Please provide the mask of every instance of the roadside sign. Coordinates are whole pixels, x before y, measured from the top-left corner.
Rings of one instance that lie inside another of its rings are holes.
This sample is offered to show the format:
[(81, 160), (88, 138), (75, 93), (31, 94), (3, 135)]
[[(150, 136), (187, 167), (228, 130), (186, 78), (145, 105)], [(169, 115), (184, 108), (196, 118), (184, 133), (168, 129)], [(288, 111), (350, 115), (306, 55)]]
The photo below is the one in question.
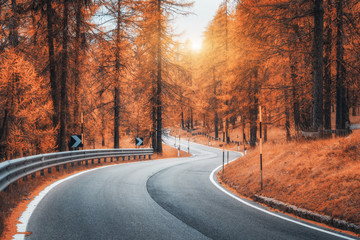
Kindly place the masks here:
[(72, 135), (71, 138), (70, 144), (71, 148), (74, 148), (83, 147), (82, 138), (82, 136), (80, 135)]
[(143, 138), (141, 137), (137, 137), (136, 136), (135, 141), (136, 146), (142, 146), (143, 144)]

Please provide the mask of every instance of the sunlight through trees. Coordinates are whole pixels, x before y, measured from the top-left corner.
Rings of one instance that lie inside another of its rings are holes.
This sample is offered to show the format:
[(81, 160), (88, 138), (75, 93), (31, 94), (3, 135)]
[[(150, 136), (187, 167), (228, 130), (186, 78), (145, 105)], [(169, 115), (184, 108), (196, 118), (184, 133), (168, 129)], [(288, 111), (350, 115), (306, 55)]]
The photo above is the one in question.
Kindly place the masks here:
[[(175, 127), (212, 134), (226, 142), (231, 141), (231, 128), (246, 127), (250, 131), (245, 136), (251, 145), (255, 147), (257, 141), (258, 109), (261, 104), (264, 110), (264, 132), (269, 124), (285, 127), (288, 141), (302, 132), (317, 132), (322, 136), (330, 136), (333, 130), (339, 135), (349, 134), (350, 125), (349, 114), (359, 115), (359, 5), (358, 1), (323, 0), (309, 1), (283, 0), (252, 0), (236, 1), (226, 0), (219, 3), (219, 9), (204, 31), (202, 42), (175, 42), (171, 19), (191, 13), (192, 2), (179, 0), (58, 0), (8, 0), (0, 2), (0, 160), (39, 153), (69, 150), (68, 142), (72, 134), (84, 134), (84, 148), (121, 148), (121, 139), (143, 136), (146, 145), (153, 147), (156, 152), (162, 152), (162, 134), (164, 128)], [(82, 129), (81, 124), (82, 114), (85, 122)]]

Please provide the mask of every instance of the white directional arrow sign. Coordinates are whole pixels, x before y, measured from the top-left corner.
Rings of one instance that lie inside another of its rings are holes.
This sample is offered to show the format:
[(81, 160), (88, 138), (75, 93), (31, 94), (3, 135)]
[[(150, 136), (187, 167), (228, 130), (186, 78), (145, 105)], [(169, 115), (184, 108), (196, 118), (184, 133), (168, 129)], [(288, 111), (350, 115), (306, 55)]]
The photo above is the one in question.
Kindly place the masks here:
[(81, 135), (72, 135), (71, 138), (71, 148), (83, 147), (82, 146), (82, 142)]
[(142, 146), (143, 144), (143, 138), (136, 137), (138, 138), (135, 139), (136, 145), (137, 146)]

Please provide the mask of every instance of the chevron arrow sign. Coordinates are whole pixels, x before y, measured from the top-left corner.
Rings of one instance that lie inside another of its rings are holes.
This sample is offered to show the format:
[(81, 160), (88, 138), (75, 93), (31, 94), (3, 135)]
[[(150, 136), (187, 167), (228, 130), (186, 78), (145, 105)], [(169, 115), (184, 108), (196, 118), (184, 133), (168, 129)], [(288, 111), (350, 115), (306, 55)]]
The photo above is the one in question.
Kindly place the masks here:
[(82, 136), (80, 135), (72, 135), (71, 138), (70, 144), (71, 148), (74, 148), (83, 147), (82, 140)]
[(139, 137), (135, 138), (136, 147), (137, 146), (142, 146), (143, 144), (143, 138), (142, 137)]

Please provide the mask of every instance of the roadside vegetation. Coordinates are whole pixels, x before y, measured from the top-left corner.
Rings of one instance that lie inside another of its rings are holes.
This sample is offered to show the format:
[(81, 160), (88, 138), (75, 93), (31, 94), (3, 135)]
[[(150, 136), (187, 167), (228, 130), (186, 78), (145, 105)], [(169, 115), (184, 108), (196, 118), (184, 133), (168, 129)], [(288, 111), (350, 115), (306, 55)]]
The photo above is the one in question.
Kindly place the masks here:
[(255, 199), (255, 195), (267, 197), (327, 216), (360, 225), (360, 130), (355, 130), (353, 134), (346, 137), (315, 140), (309, 140), (286, 142), (270, 141), (263, 146), (263, 191), (260, 187), (260, 170), (259, 147), (254, 148), (243, 157), (225, 167), (225, 174), (218, 172), (218, 179), (224, 186), (240, 196)]

